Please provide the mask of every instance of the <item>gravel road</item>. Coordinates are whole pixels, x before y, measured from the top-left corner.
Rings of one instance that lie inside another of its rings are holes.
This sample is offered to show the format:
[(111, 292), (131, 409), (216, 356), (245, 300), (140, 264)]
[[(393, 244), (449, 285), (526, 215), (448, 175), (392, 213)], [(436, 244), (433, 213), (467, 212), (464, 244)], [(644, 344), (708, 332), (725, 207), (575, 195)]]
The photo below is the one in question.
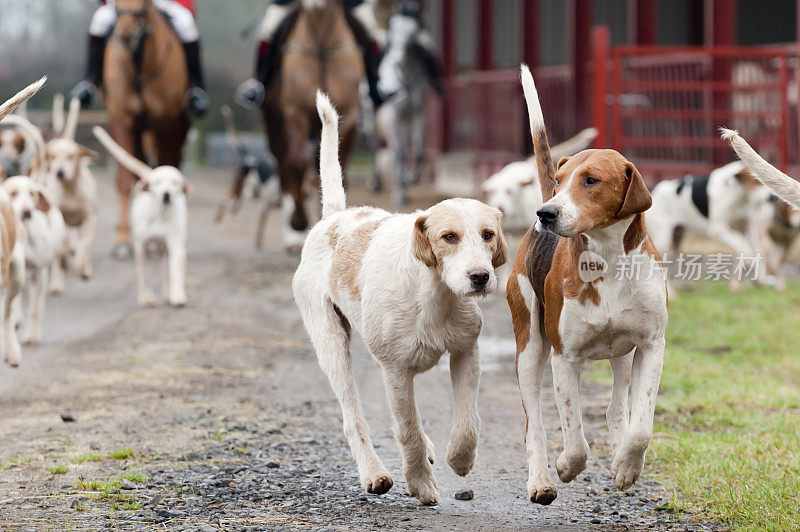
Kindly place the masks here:
[[(702, 529), (715, 528), (659, 509), (669, 494), (646, 478), (626, 493), (617, 492), (610, 480), (605, 409), (611, 390), (592, 384), (584, 388), (586, 432), (593, 451), (587, 470), (568, 486), (557, 482), (559, 497), (549, 508), (527, 502), (523, 418), (514, 371), (514, 347), (508, 310), (503, 296), (491, 296), (481, 302), (485, 323), (481, 339), (482, 373), (480, 405), (483, 426), (476, 468), (465, 478), (457, 477), (444, 462), (451, 412), (451, 394), (446, 362), (417, 379), (417, 397), (424, 425), (437, 450), (435, 469), (442, 499), (436, 507), (424, 507), (407, 494), (380, 375), (360, 340), (354, 342), (353, 357), (360, 392), (376, 448), (395, 479), (395, 487), (383, 497), (363, 494), (342, 432), (340, 409), (317, 363), (291, 295), (290, 282), (298, 258), (281, 252), (274, 217), (266, 250), (258, 252), (251, 245), (256, 206), (253, 202), (220, 226), (212, 224), (213, 208), (229, 176), (226, 172), (189, 172), (196, 191), (191, 197), (187, 308), (176, 310), (163, 306), (143, 310), (136, 305), (132, 262), (117, 262), (109, 257), (116, 204), (109, 172), (98, 172), (101, 188), (101, 230), (95, 248), (95, 278), (85, 283), (72, 276), (65, 295), (48, 299), (43, 345), (24, 349), (22, 367), (0, 369), (0, 530), (73, 530), (118, 529), (199, 530), (354, 529), (507, 530), (538, 527), (551, 530)], [(560, 449), (560, 428), (551, 391), (545, 396), (545, 419), (552, 462)], [(472, 500), (456, 500), (455, 493), (466, 489), (474, 493)]]

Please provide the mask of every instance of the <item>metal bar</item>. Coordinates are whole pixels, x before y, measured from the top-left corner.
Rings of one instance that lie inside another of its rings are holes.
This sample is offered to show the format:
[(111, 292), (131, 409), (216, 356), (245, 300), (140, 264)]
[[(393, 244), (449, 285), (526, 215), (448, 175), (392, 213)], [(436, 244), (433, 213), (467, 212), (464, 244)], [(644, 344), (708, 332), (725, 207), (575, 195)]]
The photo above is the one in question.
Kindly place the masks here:
[(592, 31), (592, 60), (594, 68), (594, 75), (592, 91), (592, 123), (598, 130), (598, 135), (593, 145), (598, 148), (604, 148), (608, 146), (608, 122), (606, 96), (608, 91), (607, 70), (607, 65), (610, 55), (610, 29), (606, 26), (597, 26)]

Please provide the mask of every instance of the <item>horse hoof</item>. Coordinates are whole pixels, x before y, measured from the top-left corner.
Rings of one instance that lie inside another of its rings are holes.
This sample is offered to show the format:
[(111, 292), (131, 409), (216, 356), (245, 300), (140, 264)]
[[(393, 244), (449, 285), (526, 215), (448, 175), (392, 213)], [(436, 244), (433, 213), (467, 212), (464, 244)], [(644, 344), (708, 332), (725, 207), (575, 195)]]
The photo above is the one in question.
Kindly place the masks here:
[(121, 243), (117, 243), (112, 249), (111, 254), (112, 258), (121, 261), (126, 261), (131, 259), (133, 255), (133, 250), (131, 244)]

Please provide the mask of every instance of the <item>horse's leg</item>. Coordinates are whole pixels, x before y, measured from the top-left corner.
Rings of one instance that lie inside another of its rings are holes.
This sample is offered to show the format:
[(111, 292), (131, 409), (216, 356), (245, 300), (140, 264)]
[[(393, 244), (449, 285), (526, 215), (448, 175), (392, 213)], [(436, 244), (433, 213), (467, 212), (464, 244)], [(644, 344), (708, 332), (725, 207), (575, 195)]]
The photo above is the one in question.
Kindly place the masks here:
[(410, 131), (411, 139), (410, 137), (411, 148), (412, 164), (414, 164), (412, 182), (415, 184), (419, 183), (422, 173), (424, 159), (425, 141), (425, 124), (426, 120), (425, 109), (425, 105), (420, 105), (413, 114)]
[(189, 121), (184, 116), (178, 119), (165, 124), (160, 124), (154, 125), (152, 131), (155, 142), (155, 146), (157, 162), (159, 166), (167, 165), (180, 168), (182, 162), (184, 146), (189, 127)]
[[(136, 179), (133, 173), (119, 164), (116, 183), (119, 205), (119, 219), (117, 227), (117, 240), (112, 253), (116, 257), (126, 259), (130, 257), (132, 251), (131, 247), (129, 212), (131, 192)], [(136, 154), (141, 143), (136, 139), (138, 134), (134, 128), (133, 120), (128, 118), (110, 116), (108, 122), (111, 136), (127, 153)]]
[(284, 232), (284, 244), (288, 250), (301, 247), (305, 238), (305, 232), (308, 227), (308, 219), (304, 204), (303, 181), (308, 165), (306, 146), (310, 131), (310, 122), (306, 115), (296, 111), (287, 111), (285, 117), (285, 126), (288, 148), (285, 158), (280, 166), (280, 175), (282, 194), (282, 203), (285, 223)]

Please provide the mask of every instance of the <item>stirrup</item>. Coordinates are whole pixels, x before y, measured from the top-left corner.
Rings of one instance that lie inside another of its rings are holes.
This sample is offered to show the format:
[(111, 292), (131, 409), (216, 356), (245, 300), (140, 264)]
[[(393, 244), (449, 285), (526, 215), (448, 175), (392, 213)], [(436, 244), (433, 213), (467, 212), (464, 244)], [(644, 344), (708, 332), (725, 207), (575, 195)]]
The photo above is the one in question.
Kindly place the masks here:
[(200, 118), (204, 116), (207, 112), (209, 107), (209, 100), (206, 91), (200, 87), (194, 86), (189, 89), (187, 96), (187, 101), (190, 111), (196, 116)]
[(87, 80), (80, 81), (70, 92), (70, 100), (75, 98), (79, 100), (83, 109), (87, 108), (94, 103), (97, 88), (95, 84)]
[(253, 110), (257, 110), (261, 108), (265, 100), (266, 92), (264, 84), (254, 78), (250, 78), (242, 83), (236, 90), (234, 99), (238, 104), (246, 109)]

